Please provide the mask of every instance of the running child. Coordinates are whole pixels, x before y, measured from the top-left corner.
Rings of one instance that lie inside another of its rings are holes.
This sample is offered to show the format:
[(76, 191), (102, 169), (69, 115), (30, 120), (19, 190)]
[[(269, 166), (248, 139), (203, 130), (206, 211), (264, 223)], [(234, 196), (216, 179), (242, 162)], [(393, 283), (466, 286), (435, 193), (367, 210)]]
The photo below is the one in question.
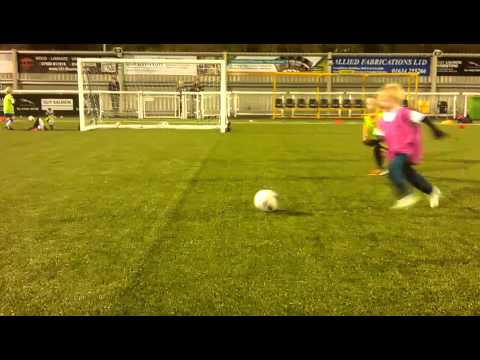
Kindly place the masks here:
[(387, 148), (382, 145), (383, 138), (379, 136), (380, 132), (378, 128), (380, 119), (382, 114), (379, 111), (375, 98), (366, 98), (366, 109), (367, 113), (364, 117), (363, 121), (362, 136), (362, 140), (365, 145), (373, 148), (373, 152), (376, 168), (370, 171), (369, 175), (374, 176), (380, 176), (385, 175), (389, 172), (384, 169), (384, 152)]
[(441, 194), (440, 190), (429, 182), (412, 167), (421, 162), (422, 153), (421, 123), (428, 125), (437, 139), (447, 135), (436, 127), (425, 115), (401, 106), (405, 96), (405, 92), (399, 84), (388, 84), (383, 87), (378, 97), (378, 103), (383, 112), (380, 127), (383, 133), (388, 147), (389, 171), (389, 177), (398, 195), (398, 199), (391, 209), (398, 209), (407, 208), (419, 201), (419, 197), (409, 189), (409, 184), (426, 194), (429, 200), (431, 208), (438, 207)]
[(3, 100), (3, 109), (4, 115), (6, 122), (5, 128), (9, 130), (13, 130), (12, 125), (15, 115), (14, 107), (15, 101), (12, 94), (12, 88), (8, 86), (5, 90), (6, 95), (5, 96)]

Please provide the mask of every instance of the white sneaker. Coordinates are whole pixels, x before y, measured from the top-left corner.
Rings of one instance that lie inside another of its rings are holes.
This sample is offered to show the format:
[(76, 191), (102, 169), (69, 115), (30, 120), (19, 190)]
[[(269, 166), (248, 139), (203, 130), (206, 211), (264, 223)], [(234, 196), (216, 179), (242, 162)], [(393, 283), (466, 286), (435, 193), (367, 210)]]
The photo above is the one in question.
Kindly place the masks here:
[(382, 170), (379, 175), (382, 176), (388, 175), (389, 174), (389, 170)]
[(433, 187), (432, 193), (428, 195), (429, 200), (431, 209), (432, 208), (435, 208), (439, 206), (439, 201), (442, 194), (440, 190), (436, 187)]
[(419, 197), (415, 194), (410, 194), (398, 200), (391, 208), (392, 209), (404, 209), (408, 208), (412, 206), (419, 201)]

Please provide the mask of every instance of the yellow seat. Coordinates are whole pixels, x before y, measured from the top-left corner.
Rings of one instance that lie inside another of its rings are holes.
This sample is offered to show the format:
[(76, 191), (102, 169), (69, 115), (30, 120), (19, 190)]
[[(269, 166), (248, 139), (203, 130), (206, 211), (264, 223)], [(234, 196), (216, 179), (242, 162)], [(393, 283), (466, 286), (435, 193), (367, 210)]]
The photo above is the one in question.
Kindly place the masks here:
[(450, 126), (455, 125), (455, 121), (450, 119), (446, 120), (445, 120), (441, 122), (441, 125), (448, 125)]
[(430, 112), (430, 102), (426, 100), (419, 100), (418, 103), (418, 108), (419, 112), (426, 114)]

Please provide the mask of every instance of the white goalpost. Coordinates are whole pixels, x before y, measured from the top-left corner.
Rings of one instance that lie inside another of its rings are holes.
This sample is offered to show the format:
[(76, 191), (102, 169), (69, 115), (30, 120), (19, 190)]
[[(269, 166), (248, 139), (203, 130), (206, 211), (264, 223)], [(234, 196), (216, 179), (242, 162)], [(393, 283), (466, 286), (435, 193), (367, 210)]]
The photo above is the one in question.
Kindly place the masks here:
[[(81, 131), (106, 128), (154, 129), (158, 128), (179, 129), (217, 129), (224, 133), (228, 129), (227, 73), (225, 60), (175, 59), (117, 58), (77, 58), (80, 127)], [(108, 84), (113, 81), (118, 83), (118, 89), (109, 90)]]

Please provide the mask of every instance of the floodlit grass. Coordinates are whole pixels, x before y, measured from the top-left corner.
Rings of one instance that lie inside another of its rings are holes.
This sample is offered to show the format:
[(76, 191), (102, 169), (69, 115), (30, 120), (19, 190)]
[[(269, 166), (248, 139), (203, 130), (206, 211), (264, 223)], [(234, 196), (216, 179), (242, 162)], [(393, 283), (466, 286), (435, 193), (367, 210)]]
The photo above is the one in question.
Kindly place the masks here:
[[(134, 130), (63, 131), (38, 133), (0, 130), (2, 157), (0, 208), (0, 314), (184, 315), (315, 315), (480, 314), (480, 127), (446, 128), (452, 135), (443, 141), (433, 141), (425, 130), (425, 163), (418, 168), (446, 194), (440, 208), (431, 210), (426, 200), (408, 211), (394, 212), (388, 209), (394, 199), (386, 178), (366, 176), (372, 165), (371, 150), (360, 143), (360, 126), (350, 125), (279, 125), (254, 123), (237, 124), (232, 133), (223, 135), (214, 131)], [(283, 211), (267, 214), (254, 210), (252, 202), (256, 190), (269, 187), (279, 193)]]

